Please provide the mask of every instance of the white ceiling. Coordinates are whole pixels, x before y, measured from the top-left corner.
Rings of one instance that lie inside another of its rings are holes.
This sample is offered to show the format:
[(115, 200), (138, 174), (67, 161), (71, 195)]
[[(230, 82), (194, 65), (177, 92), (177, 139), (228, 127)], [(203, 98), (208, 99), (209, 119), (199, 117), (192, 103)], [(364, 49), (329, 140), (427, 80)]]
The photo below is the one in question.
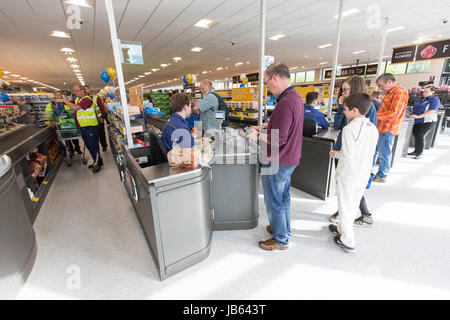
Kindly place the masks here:
[[(144, 54), (144, 65), (123, 65), (125, 82), (154, 68), (162, 69), (133, 83), (147, 85), (182, 77), (186, 73), (199, 73), (198, 78), (203, 78), (202, 71), (214, 71), (206, 75), (212, 80), (258, 71), (259, 48), (260, 0), (113, 0), (116, 23), (119, 39), (142, 42)], [(73, 47), (86, 83), (98, 89), (105, 85), (100, 78), (99, 74), (114, 63), (104, 0), (96, 0), (94, 8), (80, 8), (83, 24), (81, 30), (70, 30), (71, 39), (49, 37), (52, 30), (67, 31), (65, 5), (63, 0), (1, 0), (0, 5), (0, 68), (63, 89), (70, 88), (77, 80), (59, 48)], [(420, 0), (377, 0), (344, 0), (344, 11), (355, 7), (363, 11), (359, 15), (345, 19), (343, 23), (339, 63), (344, 64), (377, 60), (381, 39), (381, 30), (369, 30), (366, 24), (369, 17), (366, 11), (372, 5), (380, 6), (382, 17), (389, 16), (389, 27), (405, 26), (404, 30), (389, 33), (384, 55), (391, 55), (393, 47), (411, 44), (420, 37), (433, 37), (434, 41), (440, 33), (443, 39), (450, 38), (450, 22), (444, 25), (441, 18), (450, 17), (450, 0), (430, 0), (425, 4)], [(332, 17), (338, 12), (339, 0), (266, 0), (266, 54), (275, 56), (276, 61), (286, 62), (290, 66), (305, 66), (305, 70), (331, 66), (334, 48), (318, 49), (319, 45), (334, 42), (338, 20)], [(210, 29), (204, 29), (192, 26), (202, 18), (218, 21), (217, 25)], [(287, 38), (277, 41), (267, 40), (272, 36), (280, 33), (287, 34)], [(197, 54), (189, 50), (194, 47), (203, 47), (203, 51)], [(352, 52), (364, 49), (368, 52), (355, 56)], [(171, 61), (176, 55), (184, 59), (177, 63)], [(251, 62), (236, 68), (235, 62)], [(158, 66), (163, 63), (172, 63), (164, 69)], [(216, 67), (229, 67), (225, 70), (217, 72)], [(327, 61), (327, 66), (318, 64)]]

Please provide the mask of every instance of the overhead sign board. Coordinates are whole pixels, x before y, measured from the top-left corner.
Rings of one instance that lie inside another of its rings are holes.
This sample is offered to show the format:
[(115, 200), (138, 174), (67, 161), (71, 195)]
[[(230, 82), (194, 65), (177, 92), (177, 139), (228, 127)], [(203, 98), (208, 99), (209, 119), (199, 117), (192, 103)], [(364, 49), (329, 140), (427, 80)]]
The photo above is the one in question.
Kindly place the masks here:
[(142, 48), (142, 44), (141, 42), (137, 42), (123, 41), (119, 40), (120, 48), (121, 62), (125, 64), (144, 64), (143, 57)]
[(391, 64), (398, 63), (402, 63), (427, 60), (449, 58), (450, 56), (450, 39), (430, 42), (403, 47), (395, 48), (393, 50), (393, 54), (391, 60)]

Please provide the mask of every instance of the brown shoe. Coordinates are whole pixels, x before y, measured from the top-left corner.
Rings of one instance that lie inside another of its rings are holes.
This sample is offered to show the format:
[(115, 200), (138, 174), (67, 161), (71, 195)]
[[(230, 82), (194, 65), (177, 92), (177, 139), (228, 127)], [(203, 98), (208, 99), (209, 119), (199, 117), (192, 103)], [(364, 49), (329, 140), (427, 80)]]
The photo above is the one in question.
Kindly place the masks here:
[(268, 233), (272, 234), (271, 226), (269, 225), (268, 224), (267, 228), (266, 228)]
[(259, 244), (260, 247), (265, 250), (271, 250), (269, 251), (276, 250), (284, 250), (288, 249), (288, 246), (283, 246), (277, 243), (275, 239), (272, 238), (264, 241), (260, 241)]
[(374, 177), (373, 179), (373, 183), (374, 182), (386, 183), (387, 181), (387, 179), (386, 178)]

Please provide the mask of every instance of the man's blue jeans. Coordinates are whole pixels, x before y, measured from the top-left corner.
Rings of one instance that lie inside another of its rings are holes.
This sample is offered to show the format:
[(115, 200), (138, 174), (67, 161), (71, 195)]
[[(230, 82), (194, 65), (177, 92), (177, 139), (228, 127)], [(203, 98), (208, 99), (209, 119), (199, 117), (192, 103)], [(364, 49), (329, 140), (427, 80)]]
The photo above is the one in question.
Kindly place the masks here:
[(264, 193), (264, 200), (266, 207), (268, 217), (271, 227), (273, 237), (279, 244), (284, 246), (288, 245), (291, 234), (290, 231), (290, 195), (289, 191), (292, 173), (296, 166), (279, 166), (278, 172), (273, 175), (263, 175), (261, 176)]
[(374, 159), (374, 166), (378, 157), (380, 158), (379, 165), (378, 174), (377, 172), (376, 177), (382, 178), (386, 178), (389, 172), (392, 155), (392, 149), (394, 141), (395, 136), (388, 132), (379, 134), (379, 138)]

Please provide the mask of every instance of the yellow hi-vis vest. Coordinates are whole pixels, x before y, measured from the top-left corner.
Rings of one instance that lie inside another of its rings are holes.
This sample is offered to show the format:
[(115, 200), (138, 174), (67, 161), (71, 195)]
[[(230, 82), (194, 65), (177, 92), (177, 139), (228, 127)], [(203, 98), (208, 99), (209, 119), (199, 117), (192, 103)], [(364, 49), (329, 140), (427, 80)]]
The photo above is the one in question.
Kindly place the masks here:
[(93, 101), (94, 107), (97, 117), (97, 119), (101, 119), (102, 117), (102, 115), (100, 107), (97, 105), (97, 101), (98, 97), (97, 95), (93, 95)]
[[(98, 126), (97, 114), (96, 113), (94, 101), (91, 106), (85, 110), (83, 109), (78, 109), (76, 113), (78, 122), (80, 126), (80, 127), (97, 126)], [(91, 100), (93, 99), (88, 95), (82, 98), (82, 99), (87, 98)], [(79, 104), (78, 103), (81, 99), (77, 98), (75, 101), (75, 104)]]

